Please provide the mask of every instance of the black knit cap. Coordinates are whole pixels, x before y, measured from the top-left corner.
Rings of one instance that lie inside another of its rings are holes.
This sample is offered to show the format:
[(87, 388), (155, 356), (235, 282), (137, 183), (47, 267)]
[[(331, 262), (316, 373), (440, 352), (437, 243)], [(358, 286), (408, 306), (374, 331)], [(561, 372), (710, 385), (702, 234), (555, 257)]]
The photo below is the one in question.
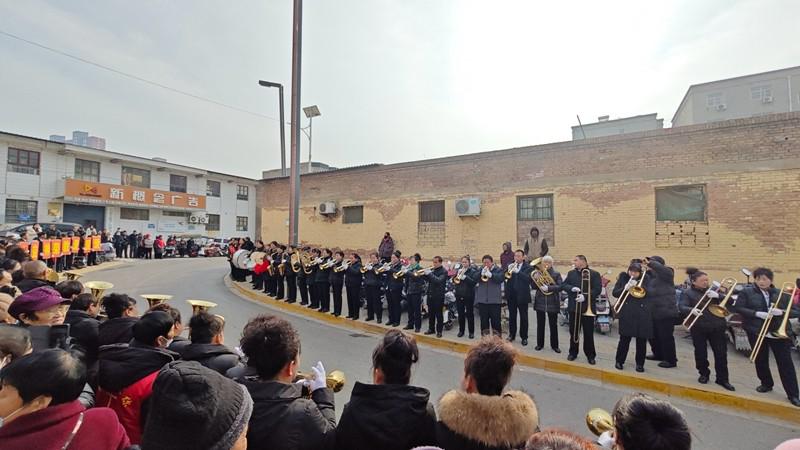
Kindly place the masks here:
[(161, 369), (153, 385), (153, 390), (141, 445), (142, 450), (182, 450), (229, 450), (240, 437), (250, 418), (253, 406), (252, 399), (244, 386), (194, 361), (173, 361)]

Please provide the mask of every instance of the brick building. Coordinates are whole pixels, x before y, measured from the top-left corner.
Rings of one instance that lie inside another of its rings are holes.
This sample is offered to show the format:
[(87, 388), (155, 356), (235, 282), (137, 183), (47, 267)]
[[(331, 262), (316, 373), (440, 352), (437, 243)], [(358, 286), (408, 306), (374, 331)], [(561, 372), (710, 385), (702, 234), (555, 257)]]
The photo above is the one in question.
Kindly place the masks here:
[[(301, 176), (300, 238), (305, 243), (365, 251), (375, 249), (386, 229), (393, 234), (397, 247), (407, 254), (419, 251), (426, 260), (437, 254), (453, 260), (462, 255), (499, 254), (504, 240), (521, 245), (531, 226), (537, 226), (550, 243), (552, 254), (563, 271), (576, 253), (585, 254), (596, 268), (622, 270), (630, 258), (658, 254), (679, 271), (692, 264), (710, 272), (714, 278), (737, 274), (740, 268), (767, 264), (776, 271), (778, 282), (800, 277), (800, 113), (786, 113), (736, 120), (396, 164), (359, 167)], [(288, 233), (288, 177), (260, 181), (257, 191), (258, 226), (264, 239), (285, 240)], [(479, 199), (479, 215), (460, 215), (469, 209), (465, 199)], [(336, 214), (322, 216), (320, 208), (324, 202), (335, 202)]]

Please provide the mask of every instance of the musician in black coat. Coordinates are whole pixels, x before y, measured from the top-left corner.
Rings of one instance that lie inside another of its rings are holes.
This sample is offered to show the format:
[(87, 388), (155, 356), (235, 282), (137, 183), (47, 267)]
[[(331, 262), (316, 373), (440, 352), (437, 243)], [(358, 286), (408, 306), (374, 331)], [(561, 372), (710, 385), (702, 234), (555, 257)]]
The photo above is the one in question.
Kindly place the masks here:
[(319, 304), (318, 312), (330, 312), (330, 277), (331, 269), (330, 262), (332, 258), (332, 253), (330, 249), (326, 248), (321, 251), (321, 263), (319, 264), (315, 279), (315, 290), (316, 288)]
[(284, 253), (284, 258), (283, 260), (285, 275), (287, 289), (286, 290), (287, 295), (286, 302), (289, 303), (295, 303), (297, 296), (297, 275), (291, 267), (291, 256), (297, 252), (296, 246), (290, 245), (288, 252)]
[(400, 324), (402, 309), (402, 292), (404, 285), (404, 280), (401, 278), (395, 278), (394, 274), (402, 270), (401, 252), (395, 249), (390, 258), (391, 268), (386, 272), (387, 292), (388, 326), (399, 326)]
[[(301, 300), (300, 305), (305, 306), (309, 304), (309, 297), (308, 282), (313, 272), (306, 273), (307, 269), (301, 261), (300, 266), (300, 270), (296, 274), (296, 279), (297, 289), (300, 295)], [(305, 253), (309, 251), (308, 247), (303, 247), (301, 252)]]
[(442, 260), (441, 256), (435, 256), (432, 261), (432, 267), (425, 270), (423, 277), (425, 278), (428, 284), (427, 289), (428, 323), (428, 330), (424, 333), (428, 335), (435, 333), (437, 337), (441, 338), (443, 330), (443, 312), (446, 283), (449, 277), (447, 271), (442, 265)]
[(420, 332), (422, 319), (421, 314), (422, 294), (425, 288), (425, 282), (423, 278), (414, 275), (414, 272), (420, 269), (421, 254), (416, 253), (412, 256), (403, 278), (406, 284), (406, 296), (408, 304), (408, 324), (404, 329), (409, 330), (413, 329), (417, 332)]
[(549, 338), (551, 347), (555, 353), (561, 353), (559, 346), (557, 316), (560, 310), (560, 299), (561, 285), (563, 281), (560, 273), (553, 268), (554, 260), (550, 255), (542, 257), (542, 263), (548, 267), (547, 272), (555, 283), (547, 284), (535, 290), (534, 304), (534, 308), (537, 318), (537, 343), (535, 350), (539, 351), (543, 349), (545, 337), (545, 321), (547, 321), (549, 326)]
[(625, 294), (627, 298), (618, 314), (619, 332), (620, 338), (617, 346), (615, 367), (619, 370), (623, 370), (625, 361), (628, 353), (631, 340), (636, 339), (635, 355), (636, 371), (643, 372), (646, 358), (647, 341), (653, 337), (652, 305), (647, 296), (640, 299), (635, 298), (627, 293), (633, 287), (637, 285), (643, 276), (641, 260), (633, 260), (629, 266), (627, 272), (621, 272), (611, 293), (619, 302)]
[(314, 248), (311, 252), (310, 273), (307, 273), (306, 279), (306, 283), (308, 287), (310, 302), (308, 307), (312, 309), (320, 309), (320, 301), (319, 290), (317, 284), (317, 275), (319, 271), (319, 266), (324, 262), (322, 258), (322, 253), (320, 249)]
[(511, 278), (506, 281), (506, 294), (509, 316), (509, 334), (508, 341), (513, 343), (517, 334), (517, 316), (519, 313), (519, 333), (523, 347), (527, 345), (528, 331), (528, 309), (531, 302), (531, 274), (532, 268), (526, 260), (523, 251), (519, 249), (515, 251), (513, 267), (509, 266), (511, 273)]
[(333, 310), (332, 315), (338, 317), (341, 315), (342, 307), (342, 293), (344, 282), (345, 272), (341, 268), (345, 254), (341, 251), (336, 251), (333, 256), (335, 263), (329, 273), (329, 285), (330, 283), (333, 299)]
[[(594, 316), (584, 316), (586, 312), (590, 310), (596, 314), (595, 300), (603, 288), (600, 273), (589, 268), (587, 258), (583, 255), (577, 255), (573, 260), (575, 268), (568, 273), (562, 285), (562, 290), (568, 294), (568, 304), (570, 339), (570, 344), (568, 360), (572, 361), (577, 358), (580, 337), (575, 336), (576, 320), (580, 320), (583, 337), (583, 349), (588, 361), (593, 366), (596, 362), (596, 352), (594, 344)], [(583, 286), (582, 279), (582, 273), (585, 269), (589, 271), (589, 281), (588, 286)], [(589, 288), (588, 296), (583, 293), (585, 287)]]
[(345, 272), (345, 276), (344, 280), (347, 299), (348, 313), (347, 318), (354, 320), (359, 320), (360, 305), (360, 293), (363, 276), (361, 272), (362, 265), (360, 256), (356, 253), (351, 253), (349, 257), (349, 264)]
[(644, 286), (647, 292), (647, 297), (651, 302), (652, 308), (654, 336), (650, 341), (653, 352), (647, 359), (662, 361), (657, 366), (664, 368), (672, 368), (677, 366), (677, 359), (674, 335), (674, 327), (679, 316), (676, 298), (673, 269), (665, 265), (664, 259), (659, 256), (652, 256), (645, 261), (648, 270)]
[(465, 321), (467, 325), (470, 339), (474, 339), (474, 305), (476, 285), (480, 278), (480, 272), (472, 263), (468, 255), (461, 258), (460, 267), (453, 279), (455, 286), (455, 292), (459, 329), (458, 337), (463, 337), (465, 332)]
[[(791, 293), (784, 293), (778, 301), (778, 296), (780, 292), (772, 283), (774, 278), (773, 272), (767, 268), (759, 268), (753, 271), (755, 286), (747, 287), (740, 292), (736, 301), (735, 310), (744, 317), (743, 326), (748, 336), (751, 346), (755, 344), (758, 334), (762, 328), (771, 306), (777, 303), (777, 307), (772, 309), (773, 318), (770, 322), (769, 333), (777, 332), (788, 309), (789, 318), (800, 317), (800, 307), (791, 305)], [(769, 392), (773, 389), (774, 383), (769, 365), (769, 350), (771, 349), (774, 356), (784, 390), (792, 405), (800, 407), (800, 402), (797, 377), (791, 354), (791, 339), (780, 339), (765, 337), (762, 347), (755, 359), (756, 372), (761, 384), (755, 389), (761, 393)]]
[(383, 285), (383, 276), (377, 272), (381, 264), (379, 260), (377, 252), (371, 252), (369, 255), (369, 263), (363, 267), (364, 279), (365, 290), (367, 305), (367, 322), (377, 319), (377, 323), (382, 323), (382, 316), (383, 308), (381, 298), (381, 289)]
[(478, 281), (475, 291), (475, 302), (478, 306), (479, 311), (481, 335), (486, 335), (491, 333), (500, 336), (502, 335), (501, 320), (502, 295), (501, 290), (504, 280), (505, 271), (500, 267), (494, 264), (492, 256), (487, 254), (483, 256), (482, 260), (483, 266), (477, 271)]
[(705, 305), (718, 305), (726, 293), (717, 289), (709, 289), (709, 278), (707, 274), (695, 268), (691, 268), (686, 270), (690, 281), (690, 288), (682, 292), (679, 304), (679, 308), (683, 317), (691, 316), (698, 316), (691, 327), (690, 332), (693, 342), (696, 367), (700, 375), (698, 379), (699, 384), (708, 384), (710, 373), (707, 349), (709, 344), (714, 354), (715, 363), (716, 383), (730, 391), (736, 390), (729, 382), (727, 362), (727, 322), (725, 318), (716, 316), (709, 311), (707, 306), (697, 305), (704, 296), (708, 297), (703, 301)]
[(283, 276), (280, 269), (281, 265), (284, 261), (284, 257), (286, 250), (286, 245), (279, 245), (276, 253), (274, 257), (274, 261), (275, 267), (274, 272), (274, 276), (276, 288), (275, 295), (275, 300), (283, 300), (285, 296), (285, 286), (284, 282), (285, 278), (285, 272), (286, 266), (283, 266), (284, 270)]

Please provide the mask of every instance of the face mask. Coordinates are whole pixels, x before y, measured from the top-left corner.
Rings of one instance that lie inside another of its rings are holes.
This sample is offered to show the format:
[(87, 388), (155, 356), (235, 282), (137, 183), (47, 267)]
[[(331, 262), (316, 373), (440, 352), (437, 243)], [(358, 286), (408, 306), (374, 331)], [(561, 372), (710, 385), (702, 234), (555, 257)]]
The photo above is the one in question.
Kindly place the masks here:
[(2, 428), (4, 424), (5, 420), (6, 420), (14, 416), (15, 415), (25, 407), (25, 405), (22, 406), (5, 417), (0, 417), (0, 428)]

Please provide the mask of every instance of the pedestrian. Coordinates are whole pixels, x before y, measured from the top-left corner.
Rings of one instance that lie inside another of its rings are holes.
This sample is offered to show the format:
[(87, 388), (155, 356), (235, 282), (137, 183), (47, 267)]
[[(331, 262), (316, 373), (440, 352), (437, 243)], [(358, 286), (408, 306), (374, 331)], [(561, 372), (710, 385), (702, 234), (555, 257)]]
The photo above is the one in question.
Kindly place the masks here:
[(102, 300), (102, 303), (108, 318), (99, 325), (98, 332), (98, 346), (120, 343), (128, 343), (132, 338), (132, 328), (138, 319), (138, 312), (136, 306), (136, 299), (125, 294), (117, 293), (113, 293), (105, 296)]
[(88, 293), (80, 293), (73, 298), (66, 315), (64, 323), (70, 325), (69, 333), (72, 338), (74, 343), (81, 348), (86, 356), (85, 360), (87, 367), (91, 367), (97, 360), (97, 354), (99, 347), (99, 329), (100, 323), (97, 316), (100, 311), (99, 303), (95, 301), (92, 295)]
[(143, 247), (143, 255), (144, 259), (152, 259), (155, 241), (150, 234), (145, 234), (142, 241)]
[(138, 248), (139, 236), (134, 229), (128, 237), (129, 257), (133, 259), (138, 257)]
[(153, 249), (154, 251), (154, 259), (162, 259), (163, 257), (165, 246), (166, 246), (162, 236), (158, 235), (155, 240)]
[(514, 253), (511, 242), (507, 241), (507, 242), (503, 243), (503, 250), (500, 256), (500, 263), (501, 269), (505, 272), (510, 264), (514, 262)]
[(391, 260), (391, 256), (395, 250), (395, 244), (393, 239), (388, 231), (383, 235), (384, 236), (380, 243), (378, 248), (378, 252), (380, 259), (381, 263), (385, 263)]
[(19, 290), (24, 293), (35, 288), (46, 286), (50, 288), (51, 284), (46, 279), (48, 268), (44, 262), (40, 260), (34, 261), (27, 261), (22, 264), (22, 271), (23, 279), (18, 282), (14, 283)]
[(190, 343), (180, 350), (181, 359), (189, 361), (196, 361), (204, 366), (224, 375), (227, 371), (240, 363), (240, 358), (236, 353), (224, 345), (224, 333), (225, 320), (220, 316), (210, 314), (206, 312), (201, 312), (191, 317), (189, 322), (190, 336)]
[(674, 279), (674, 270), (666, 265), (664, 259), (659, 256), (652, 256), (645, 261), (648, 271), (644, 285), (648, 298), (652, 305), (653, 329), (653, 338), (650, 342), (653, 353), (645, 358), (659, 361), (658, 366), (664, 368), (673, 368), (677, 366), (677, 358), (674, 335), (674, 327), (679, 316), (679, 312), (675, 296)]
[(542, 257), (548, 254), (549, 250), (547, 242), (544, 238), (540, 238), (540, 230), (536, 227), (532, 227), (528, 238), (526, 238), (523, 249), (525, 255), (525, 259), (529, 262), (534, 259)]

